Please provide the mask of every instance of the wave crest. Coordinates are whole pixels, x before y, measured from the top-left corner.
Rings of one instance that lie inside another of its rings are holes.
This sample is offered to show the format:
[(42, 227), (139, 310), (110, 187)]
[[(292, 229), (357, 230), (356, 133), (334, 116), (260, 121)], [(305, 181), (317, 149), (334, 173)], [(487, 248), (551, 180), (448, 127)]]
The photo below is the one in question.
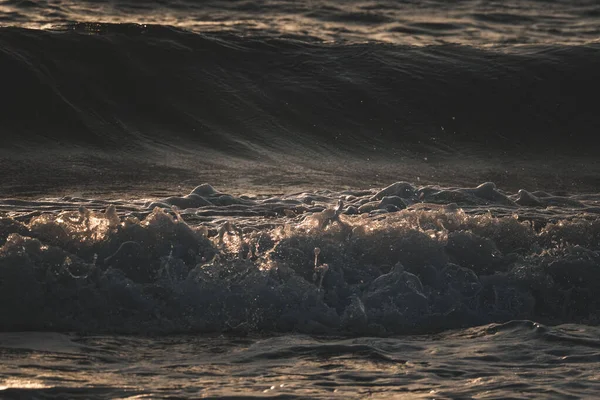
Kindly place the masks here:
[[(82, 209), (35, 216), (24, 214), (19, 220), (1, 217), (0, 280), (0, 308), (4, 316), (0, 326), (4, 330), (33, 329), (114, 331), (118, 332), (195, 331), (215, 332), (288, 331), (384, 335), (396, 333), (429, 332), (520, 319), (559, 323), (574, 322), (597, 323), (600, 305), (592, 294), (600, 287), (599, 256), (600, 223), (589, 198), (578, 200), (587, 212), (572, 216), (568, 207), (562, 217), (543, 217), (543, 206), (517, 206), (518, 195), (507, 195), (488, 183), (475, 189), (412, 188), (405, 183), (393, 185), (383, 191), (323, 195), (306, 193), (286, 198), (239, 198), (219, 192), (204, 184), (192, 192), (209, 203), (180, 210), (173, 198), (135, 206), (139, 211), (118, 211), (111, 204), (105, 212)], [(359, 206), (396, 190), (406, 209), (391, 209), (385, 203), (372, 210), (355, 211)], [(465, 199), (460, 205), (439, 201), (453, 193), (462, 193)]]

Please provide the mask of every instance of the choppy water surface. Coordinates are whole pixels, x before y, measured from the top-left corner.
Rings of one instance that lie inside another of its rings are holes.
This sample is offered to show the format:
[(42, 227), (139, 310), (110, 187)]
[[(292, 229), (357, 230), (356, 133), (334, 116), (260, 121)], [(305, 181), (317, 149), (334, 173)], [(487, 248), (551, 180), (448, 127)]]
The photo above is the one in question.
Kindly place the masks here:
[(600, 8), (596, 1), (216, 1), (26, 1), (0, 0), (0, 140), (0, 398), (138, 398), (183, 397), (368, 398), (593, 398), (598, 392), (600, 300), (600, 171), (598, 159), (600, 117), (595, 100), (600, 82)]
[[(447, 188), (398, 182), (385, 188), (359, 191), (311, 191), (281, 196), (230, 196), (204, 183), (186, 195), (144, 200), (109, 200), (68, 197), (37, 200), (2, 200), (0, 223), (0, 328), (11, 333), (0, 334), (0, 387), (7, 399), (25, 396), (119, 398), (272, 396), (291, 398), (353, 398), (374, 397), (449, 398), (480, 396), (492, 398), (586, 398), (598, 391), (598, 328), (600, 305), (594, 293), (599, 289), (600, 197), (596, 194), (531, 192), (506, 193), (488, 182), (475, 188)], [(77, 332), (69, 335), (19, 332), (23, 330)]]
[(389, 338), (328, 338), (291, 335), (257, 338), (174, 336), (153, 338), (20, 333), (0, 335), (0, 353), (3, 359), (0, 375), (3, 398), (157, 398), (188, 397), (225, 398), (418, 398), (437, 399), (460, 398), (591, 398), (600, 388), (600, 376), (596, 367), (600, 356), (597, 328), (578, 325), (567, 325), (551, 328), (528, 321), (515, 321), (429, 336)]
[(301, 2), (288, 0), (233, 1), (215, 0), (198, 2), (190, 0), (160, 1), (104, 0), (100, 1), (40, 0), (25, 1), (5, 0), (0, 5), (4, 15), (0, 23), (7, 25), (18, 25), (33, 28), (46, 28), (75, 21), (154, 24), (174, 26), (202, 32), (225, 30), (245, 35), (259, 33), (277, 36), (287, 35), (305, 39), (364, 41), (371, 40), (403, 44), (457, 43), (471, 45), (526, 44), (530, 43), (563, 44), (580, 44), (598, 40), (600, 11), (598, 3), (592, 0), (560, 1), (486, 1), (466, 0), (450, 2), (437, 0), (415, 1), (356, 1), (316, 0)]
[(285, 196), (235, 196), (219, 192), (207, 183), (196, 187), (189, 195), (150, 200), (108, 201), (69, 197), (36, 201), (2, 199), (0, 308), (3, 315), (0, 325), (4, 330), (44, 330), (147, 333), (156, 332), (286, 332), (367, 334), (424, 333), (514, 319), (526, 319), (555, 323), (597, 323), (600, 305), (594, 295), (600, 284), (598, 264), (600, 198), (593, 194), (555, 194), (522, 190), (515, 194), (504, 193), (489, 182), (474, 188), (417, 187), (405, 182), (398, 182), (381, 190), (304, 192)]

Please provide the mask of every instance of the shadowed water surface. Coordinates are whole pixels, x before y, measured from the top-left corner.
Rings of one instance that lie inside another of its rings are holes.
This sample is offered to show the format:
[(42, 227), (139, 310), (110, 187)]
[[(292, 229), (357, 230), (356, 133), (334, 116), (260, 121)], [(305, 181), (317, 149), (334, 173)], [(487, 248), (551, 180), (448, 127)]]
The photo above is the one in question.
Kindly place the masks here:
[(376, 338), (327, 338), (298, 335), (247, 338), (182, 336), (158, 337), (88, 336), (33, 333), (0, 334), (0, 353), (4, 361), (0, 369), (0, 387), (3, 398), (37, 397), (42, 398), (152, 398), (191, 397), (216, 398), (408, 398), (440, 399), (455, 398), (495, 398), (536, 399), (593, 397), (600, 388), (600, 378), (596, 366), (600, 358), (599, 329), (578, 325), (565, 325), (551, 328), (528, 321), (514, 321), (504, 324), (490, 325), (431, 336)]

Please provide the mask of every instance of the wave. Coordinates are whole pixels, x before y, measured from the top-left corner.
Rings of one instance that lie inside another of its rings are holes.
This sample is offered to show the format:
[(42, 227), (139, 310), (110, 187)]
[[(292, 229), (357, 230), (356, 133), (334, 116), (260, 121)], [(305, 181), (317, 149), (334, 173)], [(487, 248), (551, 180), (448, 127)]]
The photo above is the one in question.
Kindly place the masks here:
[[(373, 335), (432, 332), (521, 319), (553, 324), (570, 323), (599, 324), (600, 304), (594, 295), (600, 286), (600, 227), (598, 195), (559, 196), (543, 192), (504, 193), (489, 182), (476, 188), (416, 187), (403, 181), (378, 191), (310, 192), (278, 197), (228, 195), (203, 184), (186, 196), (152, 201), (107, 201), (69, 197), (40, 201), (2, 200), (2, 209), (11, 213), (0, 218), (0, 329), (145, 333), (152, 332), (292, 332)], [(547, 340), (564, 340), (557, 336)]]
[(415, 47), (370, 43), (326, 43), (289, 37), (238, 36), (229, 34), (199, 34), (164, 26), (80, 23), (53, 30), (30, 30), (18, 28), (0, 28), (0, 77), (6, 104), (0, 111), (3, 133), (2, 148), (60, 148), (79, 147), (127, 151), (166, 147), (214, 150), (237, 156), (251, 156), (255, 151), (298, 152), (325, 148), (354, 155), (376, 148), (382, 155), (405, 151), (434, 152), (459, 150), (471, 147), (518, 152), (593, 152), (600, 123), (595, 103), (585, 99), (595, 98), (600, 76), (600, 49), (599, 45), (527, 47), (499, 50), (450, 45)]

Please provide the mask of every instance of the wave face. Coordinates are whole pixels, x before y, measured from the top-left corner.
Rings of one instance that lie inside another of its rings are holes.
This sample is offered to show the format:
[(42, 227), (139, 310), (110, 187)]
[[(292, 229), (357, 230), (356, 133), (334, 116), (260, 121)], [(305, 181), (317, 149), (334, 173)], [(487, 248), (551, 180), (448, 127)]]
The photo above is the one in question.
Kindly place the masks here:
[(323, 191), (278, 197), (237, 197), (219, 192), (204, 183), (188, 195), (153, 201), (104, 201), (70, 197), (40, 201), (2, 200), (4, 215), (0, 220), (0, 330), (37, 330), (138, 333), (159, 332), (295, 332), (361, 335), (387, 335), (401, 333), (427, 333), (523, 318), (548, 323), (599, 323), (600, 303), (594, 294), (600, 287), (600, 212), (598, 195), (558, 196), (543, 192), (504, 193), (489, 182), (473, 188), (416, 187), (403, 181), (383, 189), (354, 192)]
[(229, 34), (201, 34), (160, 26), (94, 24), (75, 24), (53, 31), (1, 28), (0, 57), (2, 94), (11, 100), (0, 110), (3, 133), (2, 148), (63, 148), (78, 147), (128, 151), (134, 149), (176, 147), (215, 150), (234, 156), (249, 156), (257, 151), (296, 152), (325, 148), (356, 155), (375, 148), (383, 156), (405, 151), (431, 152), (459, 150), (472, 147), (523, 152), (553, 151), (566, 153), (591, 152), (599, 143), (600, 120), (595, 103), (584, 99), (595, 98), (600, 81), (600, 47), (596, 44), (576, 46), (542, 46), (496, 50), (454, 45), (415, 47), (377, 43), (325, 43), (258, 35), (242, 37)]

